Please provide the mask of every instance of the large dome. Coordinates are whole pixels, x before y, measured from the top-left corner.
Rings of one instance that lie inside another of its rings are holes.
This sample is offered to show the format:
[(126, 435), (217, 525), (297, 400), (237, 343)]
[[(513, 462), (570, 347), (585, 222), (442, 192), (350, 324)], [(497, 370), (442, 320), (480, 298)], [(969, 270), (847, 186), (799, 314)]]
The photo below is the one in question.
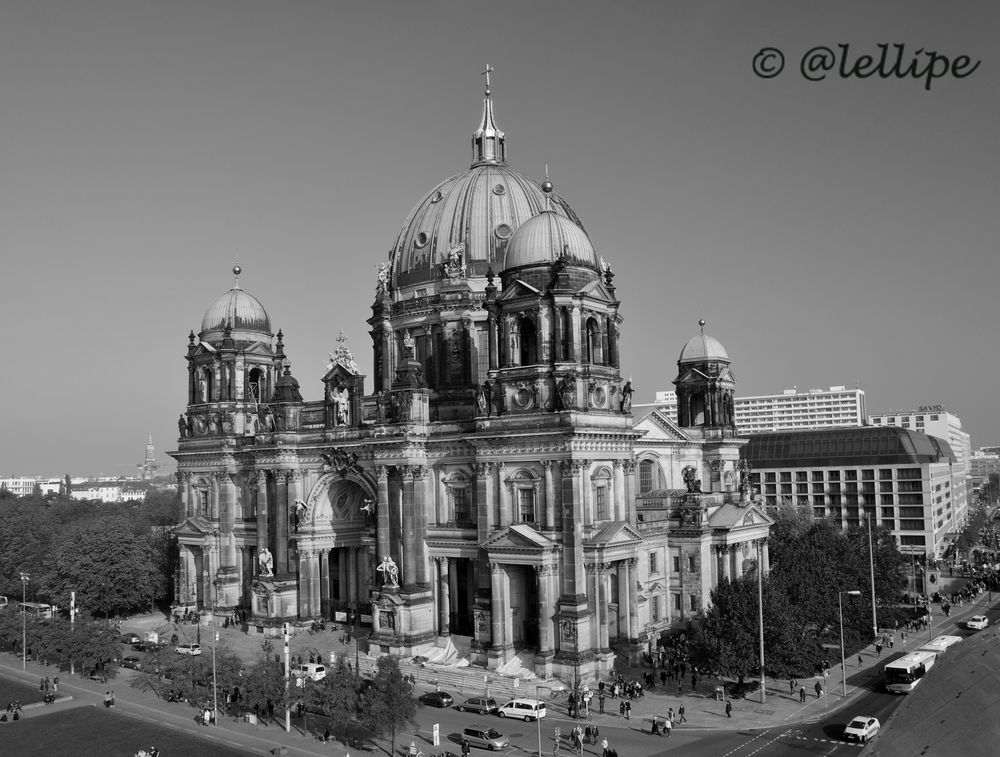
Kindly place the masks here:
[(199, 335), (200, 341), (215, 342), (222, 339), (227, 325), (231, 326), (233, 338), (239, 341), (270, 341), (272, 337), (270, 319), (260, 302), (252, 295), (235, 285), (232, 289), (220, 296), (205, 313)]
[(562, 260), (568, 263), (585, 265), (600, 271), (601, 267), (597, 254), (586, 232), (577, 224), (551, 210), (546, 210), (525, 222), (512, 235), (508, 244), (502, 269)]
[(404, 223), (391, 252), (393, 259), (392, 282), (397, 289), (438, 280), (442, 275), (442, 264), (448, 261), (449, 252), (463, 246), (462, 261), (466, 275), (484, 275), (491, 266), (499, 274), (505, 246), (518, 226), (548, 208), (580, 225), (579, 219), (566, 202), (555, 194), (550, 194), (548, 203), (540, 185), (507, 166), (505, 136), (494, 124), (491, 97), (487, 91), (484, 101), (482, 121), (473, 136), (473, 163), (468, 171), (451, 177), (437, 185), (416, 204)]
[(700, 333), (689, 340), (683, 348), (679, 358), (679, 362), (711, 360), (722, 360), (729, 361), (730, 359), (724, 346), (717, 339), (704, 333)]

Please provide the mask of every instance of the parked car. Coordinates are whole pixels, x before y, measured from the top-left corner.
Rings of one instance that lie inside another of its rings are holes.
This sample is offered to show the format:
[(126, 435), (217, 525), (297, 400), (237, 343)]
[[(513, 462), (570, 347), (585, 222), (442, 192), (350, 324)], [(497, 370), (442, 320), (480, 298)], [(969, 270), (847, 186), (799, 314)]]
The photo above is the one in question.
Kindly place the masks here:
[(462, 736), (463, 741), (468, 742), (470, 746), (492, 750), (496, 750), (503, 749), (509, 746), (509, 739), (500, 732), (497, 729), (479, 724), (473, 724), (463, 729)]
[(518, 698), (510, 701), (503, 705), (497, 710), (497, 714), (502, 718), (508, 717), (519, 718), (526, 721), (532, 721), (546, 717), (546, 706), (544, 702), (534, 699), (524, 699)]
[(142, 642), (143, 640), (138, 634), (134, 633), (123, 633), (120, 638), (120, 642), (124, 644), (136, 644)]
[(467, 699), (461, 704), (456, 707), (460, 711), (475, 712), (481, 715), (490, 714), (494, 713), (499, 708), (496, 700), (492, 698), (480, 697), (472, 697)]
[(179, 654), (196, 655), (202, 655), (200, 644), (194, 643), (187, 643), (185, 644), (181, 644), (175, 647), (175, 652)]
[(418, 699), (423, 703), (431, 706), (443, 708), (450, 707), (454, 701), (453, 697), (448, 693), (436, 691), (421, 694)]
[(122, 664), (123, 667), (137, 670), (142, 670), (142, 662), (140, 658), (133, 655), (123, 657)]
[(303, 679), (308, 678), (313, 681), (320, 681), (326, 677), (326, 670), (324, 665), (316, 663), (303, 663), (293, 668), (292, 673), (295, 676)]
[(968, 619), (965, 623), (966, 628), (970, 630), (984, 630), (989, 624), (989, 619), (984, 615), (974, 615)]
[(877, 718), (866, 716), (856, 716), (846, 727), (843, 734), (845, 739), (849, 741), (857, 741), (861, 743), (866, 743), (877, 734), (880, 729), (880, 723)]

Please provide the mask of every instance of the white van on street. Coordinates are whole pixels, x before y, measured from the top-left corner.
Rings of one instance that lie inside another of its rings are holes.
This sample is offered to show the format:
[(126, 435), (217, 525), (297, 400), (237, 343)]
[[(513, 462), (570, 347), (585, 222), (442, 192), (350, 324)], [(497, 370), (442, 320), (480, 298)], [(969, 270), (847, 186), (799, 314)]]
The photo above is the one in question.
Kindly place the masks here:
[(534, 699), (526, 699), (518, 698), (510, 701), (503, 705), (497, 710), (497, 714), (503, 718), (507, 717), (518, 718), (527, 721), (533, 721), (546, 717), (546, 706), (544, 702)]

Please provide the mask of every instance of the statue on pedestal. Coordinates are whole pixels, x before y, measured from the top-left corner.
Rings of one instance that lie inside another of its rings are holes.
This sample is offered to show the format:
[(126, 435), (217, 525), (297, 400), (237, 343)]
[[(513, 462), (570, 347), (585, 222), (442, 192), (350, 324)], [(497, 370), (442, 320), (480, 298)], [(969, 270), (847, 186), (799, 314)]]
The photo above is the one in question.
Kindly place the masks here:
[(390, 555), (384, 555), (381, 562), (376, 569), (382, 575), (383, 587), (388, 588), (395, 588), (399, 586), (398, 579), (398, 567)]

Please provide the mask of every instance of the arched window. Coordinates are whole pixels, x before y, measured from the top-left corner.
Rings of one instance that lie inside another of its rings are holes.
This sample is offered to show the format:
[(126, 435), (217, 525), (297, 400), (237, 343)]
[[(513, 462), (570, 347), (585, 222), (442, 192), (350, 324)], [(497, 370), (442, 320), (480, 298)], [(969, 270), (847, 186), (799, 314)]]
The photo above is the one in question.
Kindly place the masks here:
[(254, 368), (249, 372), (248, 381), (248, 403), (258, 404), (263, 401), (263, 372), (258, 368)]
[(596, 319), (592, 317), (587, 320), (586, 327), (586, 354), (587, 362), (593, 364), (597, 364), (601, 363), (601, 339), (600, 330)]
[(613, 491), (613, 479), (610, 471), (606, 468), (601, 468), (590, 477), (593, 490), (594, 514), (595, 522), (611, 519), (614, 510)]
[(538, 360), (537, 355), (537, 331), (533, 320), (529, 317), (521, 317), (519, 320), (520, 344), (520, 365), (532, 365), (537, 364)]
[(659, 470), (656, 460), (642, 460), (639, 465), (639, 492), (642, 494), (661, 488)]
[(690, 399), (690, 413), (689, 417), (691, 426), (704, 426), (706, 421), (705, 412), (705, 396), (701, 393), (696, 393)]

